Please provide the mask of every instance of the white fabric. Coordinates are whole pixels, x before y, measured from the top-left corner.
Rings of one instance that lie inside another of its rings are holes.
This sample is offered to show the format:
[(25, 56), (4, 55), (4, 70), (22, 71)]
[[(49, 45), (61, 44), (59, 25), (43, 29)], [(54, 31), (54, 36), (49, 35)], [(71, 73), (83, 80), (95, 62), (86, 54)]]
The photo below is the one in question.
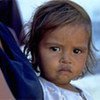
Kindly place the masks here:
[[(40, 82), (42, 86), (44, 94), (44, 100), (83, 100), (79, 93), (73, 92), (72, 91), (61, 88), (50, 82), (40, 77), (39, 78)], [(83, 92), (83, 93), (87, 100), (94, 100), (90, 97), (92, 96), (90, 96), (85, 92)]]

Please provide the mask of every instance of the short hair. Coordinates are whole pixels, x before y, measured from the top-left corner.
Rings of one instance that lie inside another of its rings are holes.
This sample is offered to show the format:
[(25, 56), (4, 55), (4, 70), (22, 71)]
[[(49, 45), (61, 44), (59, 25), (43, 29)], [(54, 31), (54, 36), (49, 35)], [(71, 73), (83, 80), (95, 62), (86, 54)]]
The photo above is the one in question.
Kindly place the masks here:
[(31, 54), (32, 56), (31, 61), (33, 64), (33, 68), (37, 69), (38, 63), (38, 45), (42, 39), (45, 33), (46, 34), (49, 30), (50, 32), (52, 31), (59, 27), (62, 27), (69, 24), (73, 25), (75, 24), (80, 25), (84, 25), (84, 26), (86, 30), (89, 35), (89, 51), (88, 59), (86, 63), (86, 68), (84, 72), (83, 70), (82, 76), (87, 72), (91, 72), (91, 62), (94, 62), (94, 55), (92, 50), (93, 46), (92, 41), (92, 27), (91, 20), (89, 16), (85, 10), (82, 7), (75, 3), (69, 0), (52, 0), (54, 1), (49, 1), (45, 3), (38, 7), (38, 8), (35, 13), (33, 17), (33, 19), (31, 23), (30, 30), (27, 36), (29, 37), (29, 39), (25, 47), (26, 55)]

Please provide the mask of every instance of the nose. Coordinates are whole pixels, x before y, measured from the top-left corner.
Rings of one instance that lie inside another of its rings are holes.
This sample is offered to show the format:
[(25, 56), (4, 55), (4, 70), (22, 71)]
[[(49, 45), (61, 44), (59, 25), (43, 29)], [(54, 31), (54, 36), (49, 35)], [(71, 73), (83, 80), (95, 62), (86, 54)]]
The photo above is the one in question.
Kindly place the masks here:
[(60, 62), (66, 64), (71, 64), (72, 63), (71, 58), (71, 54), (70, 54), (66, 52), (67, 53), (63, 53), (60, 59)]

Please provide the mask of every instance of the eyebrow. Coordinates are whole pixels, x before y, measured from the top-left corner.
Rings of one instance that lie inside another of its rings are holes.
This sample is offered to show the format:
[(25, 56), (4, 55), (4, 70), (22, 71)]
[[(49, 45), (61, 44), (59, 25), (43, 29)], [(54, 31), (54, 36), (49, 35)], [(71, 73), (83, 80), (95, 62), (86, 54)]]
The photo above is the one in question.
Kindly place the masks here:
[(78, 48), (83, 50), (87, 50), (89, 48), (86, 46), (77, 46), (73, 48)]
[(50, 43), (52, 42), (47, 42), (44, 44), (49, 45), (57, 45), (62, 46), (61, 43), (54, 42)]
[[(57, 46), (55, 45), (60, 46), (62, 47), (63, 45), (60, 43), (55, 41), (51, 42), (45, 42), (45, 45), (52, 45)], [(84, 46), (86, 45), (82, 46), (73, 46), (73, 48), (78, 48), (83, 50), (87, 50), (88, 48), (88, 46)]]

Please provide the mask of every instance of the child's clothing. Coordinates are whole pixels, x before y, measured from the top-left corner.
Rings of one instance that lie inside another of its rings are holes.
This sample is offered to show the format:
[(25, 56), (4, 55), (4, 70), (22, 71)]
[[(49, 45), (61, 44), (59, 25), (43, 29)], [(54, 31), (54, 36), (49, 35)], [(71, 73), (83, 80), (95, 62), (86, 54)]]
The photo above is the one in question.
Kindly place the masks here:
[(93, 100), (89, 94), (84, 91), (83, 91), (79, 89), (80, 91), (80, 93), (74, 92), (73, 92), (69, 90), (64, 89), (57, 86), (55, 84), (48, 81), (41, 77), (39, 77), (40, 82), (42, 86), (44, 94), (44, 100)]

